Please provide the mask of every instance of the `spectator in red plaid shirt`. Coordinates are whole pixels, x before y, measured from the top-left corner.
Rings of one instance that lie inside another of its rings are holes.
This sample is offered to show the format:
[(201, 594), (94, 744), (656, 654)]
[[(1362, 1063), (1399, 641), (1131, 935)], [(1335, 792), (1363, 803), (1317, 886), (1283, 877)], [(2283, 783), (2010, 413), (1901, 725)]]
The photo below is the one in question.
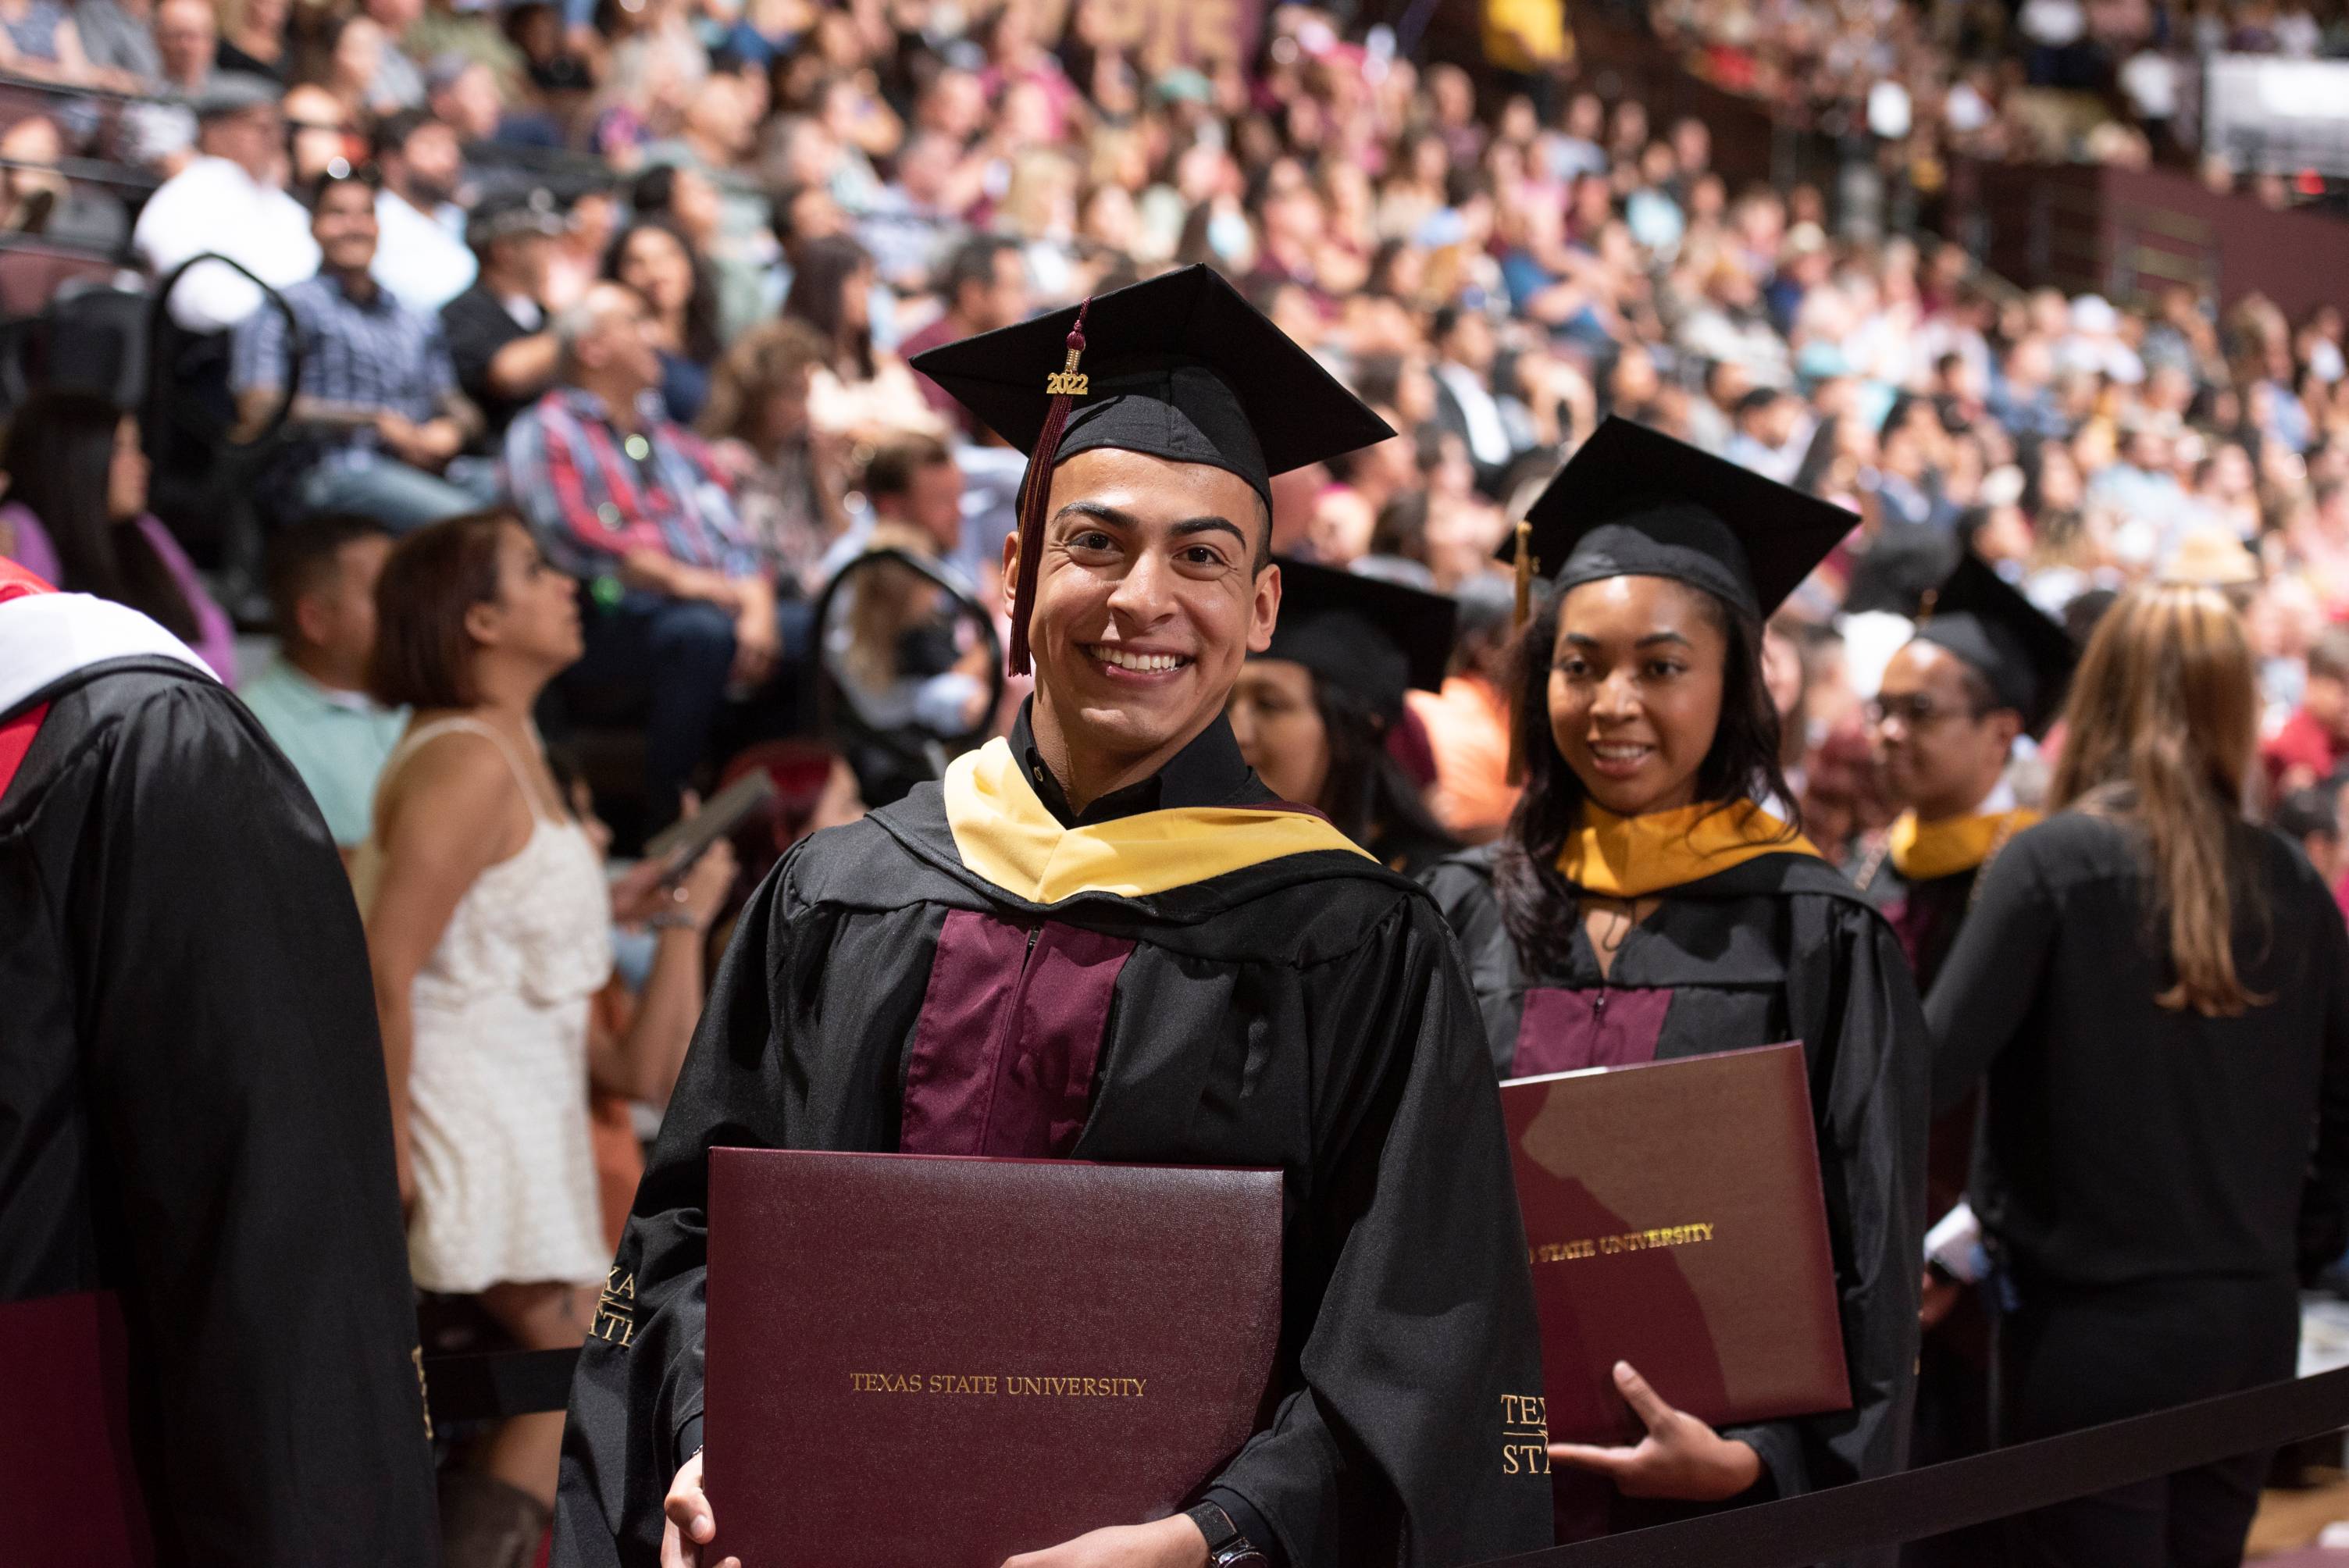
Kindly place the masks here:
[(746, 694), (767, 684), (784, 649), (775, 593), (754, 542), (740, 521), (722, 470), (701, 440), (664, 415), (657, 391), (662, 375), (653, 318), (641, 295), (617, 284), (598, 284), (555, 321), (560, 359), (557, 385), (510, 427), (505, 446), (508, 484), (551, 557), (589, 586), (585, 614), (585, 654), (565, 678), (565, 694), (616, 711), (584, 717), (647, 723), (647, 782), (651, 825), (674, 819), (679, 791), (700, 762), (729, 691)]

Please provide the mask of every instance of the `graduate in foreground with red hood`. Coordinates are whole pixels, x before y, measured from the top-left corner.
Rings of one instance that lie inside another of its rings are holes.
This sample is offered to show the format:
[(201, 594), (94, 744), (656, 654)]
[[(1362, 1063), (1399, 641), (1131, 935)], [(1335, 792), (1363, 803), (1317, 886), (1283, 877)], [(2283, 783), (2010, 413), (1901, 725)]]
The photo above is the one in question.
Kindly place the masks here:
[(1211, 272), (1195, 267), (925, 355), (916, 364), (1031, 458), (1017, 532), (1006, 547), (1015, 668), (1033, 662), (1037, 692), (1013, 728), (903, 801), (798, 845), (756, 894), (728, 953), (621, 1246), (617, 1270), (634, 1281), (630, 1334), (590, 1339), (574, 1390), (554, 1555), (564, 1565), (694, 1562), (715, 1530), (699, 1481), (707, 1150), (709, 1144), (1281, 1168), (1286, 1174), (1283, 1334), (1268, 1419), (1185, 1512), (1017, 1557), (1019, 1568), (1181, 1568), (1265, 1563), (1304, 1568), (1469, 1563), (1547, 1543), (1547, 1483), (1529, 1468), (1504, 1469), (1504, 1396), (1538, 1396), (1541, 1371), (1525, 1251), (1495, 1094), (1466, 983), (1433, 903), (1312, 814), (1279, 801), (1247, 768), (1222, 713), (1243, 659), (1270, 644), (1282, 589), (1269, 553), (1269, 476), (1387, 437), (1381, 423)]

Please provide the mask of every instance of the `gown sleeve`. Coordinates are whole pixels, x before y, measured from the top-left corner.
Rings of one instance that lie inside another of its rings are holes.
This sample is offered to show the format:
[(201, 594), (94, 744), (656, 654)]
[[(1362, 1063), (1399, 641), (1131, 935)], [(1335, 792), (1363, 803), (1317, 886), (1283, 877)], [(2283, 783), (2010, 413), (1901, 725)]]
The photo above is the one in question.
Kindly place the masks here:
[(1301, 1381), (1217, 1480), (1269, 1522), (1291, 1564), (1399, 1562), (1406, 1567), (1475, 1563), (1551, 1543), (1549, 1485), (1541, 1439), (1508, 1436), (1537, 1406), (1543, 1380), (1526, 1249), (1493, 1075), (1457, 953), (1433, 908), (1409, 896), (1371, 941), (1307, 978), (1323, 1121), (1313, 1129), (1315, 1191), (1303, 1196), (1297, 1222), (1313, 1227), (1303, 1252), (1324, 1261), (1328, 1281), (1301, 1350)]
[(1981, 892), (1935, 982), (1926, 1012), (1932, 1046), (1932, 1106), (1937, 1114), (1964, 1099), (2011, 1041), (2037, 998), (2043, 975), (2055, 943), (2060, 913), (2054, 893), (2038, 866), (2037, 841), (2026, 834), (2009, 845), (1982, 874)]
[(1838, 1264), (1841, 1318), (1853, 1404), (1845, 1411), (1726, 1430), (1754, 1447), (1780, 1496), (1895, 1473), (1905, 1465), (1918, 1346), (1927, 1102), (1926, 1032), (1912, 981), (1895, 935), (1880, 917), (1846, 899), (1816, 896), (1795, 899), (1789, 1009), (1807, 1047), (1830, 1237)]
[(696, 1449), (703, 1400), (708, 1150), (714, 1146), (790, 1147), (785, 1056), (773, 1040), (778, 1013), (771, 986), (791, 969), (792, 929), (782, 909), (796, 848), (750, 903), (730, 941), (654, 1148), (573, 1383), (561, 1461), (552, 1563), (561, 1568), (657, 1564), (663, 1525), (662, 1503), (676, 1471)]
[(347, 877), (307, 790), (243, 707), (212, 682), (175, 681), (121, 717), (98, 797), (60, 906), (81, 986), (89, 1097), (108, 1184), (125, 1222), (124, 1306), (160, 1437), (147, 1495), (164, 1561), (266, 1565), (336, 1562), (425, 1565), (438, 1560), (433, 1473), (416, 1355), (416, 1322), (394, 1171), (388, 1093), (360, 921)]

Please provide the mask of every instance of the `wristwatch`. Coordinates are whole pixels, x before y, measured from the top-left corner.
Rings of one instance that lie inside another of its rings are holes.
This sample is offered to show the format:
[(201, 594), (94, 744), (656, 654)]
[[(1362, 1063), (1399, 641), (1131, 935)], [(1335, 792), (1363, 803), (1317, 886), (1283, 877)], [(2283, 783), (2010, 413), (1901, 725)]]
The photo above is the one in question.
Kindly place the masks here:
[(1239, 1531), (1224, 1509), (1212, 1502), (1202, 1502), (1185, 1511), (1186, 1516), (1199, 1528), (1206, 1542), (1208, 1568), (1269, 1568), (1268, 1559)]

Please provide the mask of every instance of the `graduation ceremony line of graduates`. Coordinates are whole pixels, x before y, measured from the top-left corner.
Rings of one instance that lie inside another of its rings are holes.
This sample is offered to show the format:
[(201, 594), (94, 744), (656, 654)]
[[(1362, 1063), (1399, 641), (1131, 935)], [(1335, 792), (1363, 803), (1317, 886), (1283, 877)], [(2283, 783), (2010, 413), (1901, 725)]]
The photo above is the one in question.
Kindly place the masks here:
[[(2302, 1278), (2349, 1249), (2349, 931), (2303, 854), (2244, 820), (2258, 769), (2254, 655), (2233, 606), (2212, 588), (2150, 585), (2121, 597), (2085, 647), (1971, 556), (1929, 587), (1870, 706), (1871, 743), (1900, 817), (1856, 845), (1808, 837), (1764, 653), (1768, 618), (1847, 542), (1851, 513), (1625, 419), (1604, 421), (1541, 493), (1509, 545), (1526, 614), (1502, 663), (1522, 792), (1498, 836), (1466, 848), (1424, 806), (1410, 695), (1444, 686), (1464, 610), (1445, 596), (1273, 554), (1274, 480), (1393, 432), (1210, 269), (1192, 266), (923, 355), (916, 365), (1029, 460), (1004, 550), (1011, 665), (1034, 686), (999, 734), (896, 802), (792, 844), (736, 920), (616, 1249), (626, 1333), (588, 1336), (564, 1423), (550, 1553), (564, 1568), (724, 1568), (702, 1472), (708, 1154), (712, 1145), (1273, 1168), (1284, 1173), (1280, 1342), (1259, 1429), (1169, 1518), (1120, 1522), (1012, 1557), (1006, 1568), (1458, 1565), (1839, 1484), (2292, 1375)], [(16, 1321), (121, 1352), (52, 1373), (77, 1398), (128, 1381), (128, 1437), (68, 1422), (6, 1463), (118, 1461), (165, 1563), (431, 1562), (430, 1466), (365, 944), (321, 822), (249, 716), (155, 623), (10, 568), (0, 591), (0, 958), (34, 1070), (0, 1078), (5, 1220)], [(1542, 1348), (1495, 1083), (1510, 1078), (1670, 1060), (1793, 1041), (1803, 1047), (1849, 1408), (1717, 1429), (1665, 1400), (1634, 1365), (1611, 1373), (1643, 1436), (1621, 1446), (1551, 1442), (1547, 1472), (1499, 1463), (1509, 1409), (1542, 1389)], [(2132, 1568), (2240, 1562), (2268, 1456), (2251, 1455), (1899, 1552), (1903, 1561)], [(264, 1327), (289, 1274), (306, 1279), (300, 1331)], [(184, 907), (190, 876), (243, 890), (233, 911)], [(286, 997), (254, 967), (289, 962), (313, 983)], [(2032, 754), (2054, 763), (2034, 809), (2017, 793)]]

